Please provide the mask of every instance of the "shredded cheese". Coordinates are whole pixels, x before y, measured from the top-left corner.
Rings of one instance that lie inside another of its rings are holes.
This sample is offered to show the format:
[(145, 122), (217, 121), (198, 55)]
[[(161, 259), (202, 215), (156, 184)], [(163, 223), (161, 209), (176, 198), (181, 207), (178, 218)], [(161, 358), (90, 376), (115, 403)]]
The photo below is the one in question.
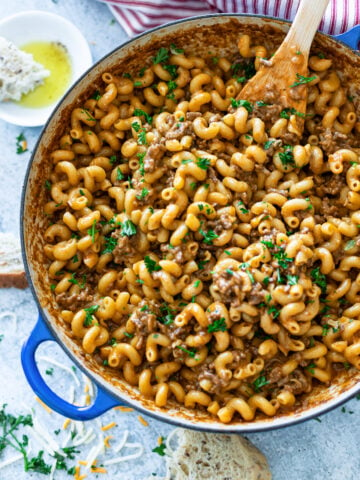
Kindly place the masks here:
[(5, 467), (22, 459), (24, 455), (20, 454), (3, 461), (5, 462), (0, 463), (0, 469), (4, 468)]
[(119, 406), (117, 406), (112, 409), (117, 410), (123, 412), (133, 412), (134, 410), (133, 408), (129, 407)]
[(38, 403), (50, 414), (52, 413), (52, 411), (40, 398), (36, 396), (35, 398)]
[(72, 421), (68, 418), (64, 421), (63, 426), (62, 428), (64, 429), (67, 429), (71, 422)]
[(102, 432), (103, 431), (106, 431), (118, 425), (114, 422), (112, 422), (106, 425), (101, 427)]
[(146, 427), (149, 426), (148, 422), (140, 415), (137, 417), (139, 421), (142, 425)]
[(125, 430), (124, 433), (122, 440), (120, 441), (118, 445), (113, 447), (113, 451), (116, 453), (119, 453), (124, 446), (127, 440), (129, 433), (129, 431), (127, 430)]
[(105, 460), (103, 463), (105, 466), (110, 465), (116, 464), (124, 461), (131, 460), (138, 458), (143, 454), (144, 450), (143, 446), (139, 444), (141, 448), (139, 448), (139, 451), (133, 454), (128, 455), (110, 459), (109, 460)]
[(105, 447), (110, 448), (111, 446), (109, 442), (110, 438), (111, 439), (115, 437), (108, 435), (110, 436), (105, 437), (104, 439), (104, 443)]

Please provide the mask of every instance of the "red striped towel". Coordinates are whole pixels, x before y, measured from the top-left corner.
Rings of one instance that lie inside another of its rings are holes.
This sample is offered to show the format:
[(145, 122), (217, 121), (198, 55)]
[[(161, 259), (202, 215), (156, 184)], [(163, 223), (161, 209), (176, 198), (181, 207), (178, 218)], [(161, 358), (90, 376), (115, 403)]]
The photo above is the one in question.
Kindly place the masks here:
[[(192, 16), (214, 13), (252, 13), (273, 16), (288, 19), (293, 19), (297, 10), (300, 0), (131, 0), (99, 0), (108, 4), (110, 9), (118, 21), (130, 36), (140, 33), (147, 29), (172, 21)], [(319, 29), (327, 33), (336, 34), (341, 33), (360, 23), (360, 0), (331, 0), (320, 25)]]

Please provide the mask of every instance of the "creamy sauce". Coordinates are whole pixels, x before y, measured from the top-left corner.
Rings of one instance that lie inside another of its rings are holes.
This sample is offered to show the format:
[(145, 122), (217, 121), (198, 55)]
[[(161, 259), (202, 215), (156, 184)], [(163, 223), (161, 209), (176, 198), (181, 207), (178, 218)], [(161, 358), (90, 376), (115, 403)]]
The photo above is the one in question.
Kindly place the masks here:
[(21, 47), (22, 50), (33, 55), (34, 60), (43, 65), (46, 69), (50, 71), (50, 75), (44, 79), (44, 83), (22, 97), (18, 103), (23, 106), (33, 108), (39, 108), (48, 106), (57, 101), (62, 95), (70, 84), (72, 73), (72, 67), (70, 58), (67, 51), (64, 46), (59, 43), (49, 42), (31, 42)]

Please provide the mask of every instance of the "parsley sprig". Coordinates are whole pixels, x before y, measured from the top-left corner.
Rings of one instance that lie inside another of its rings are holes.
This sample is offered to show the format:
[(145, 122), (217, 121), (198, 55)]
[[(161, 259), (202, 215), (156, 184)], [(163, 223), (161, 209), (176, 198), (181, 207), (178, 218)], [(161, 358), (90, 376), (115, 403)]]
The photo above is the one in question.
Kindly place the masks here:
[(316, 76), (308, 77), (306, 77), (298, 73), (296, 73), (297, 81), (296, 81), (289, 87), (292, 88), (300, 85), (304, 85), (316, 79)]

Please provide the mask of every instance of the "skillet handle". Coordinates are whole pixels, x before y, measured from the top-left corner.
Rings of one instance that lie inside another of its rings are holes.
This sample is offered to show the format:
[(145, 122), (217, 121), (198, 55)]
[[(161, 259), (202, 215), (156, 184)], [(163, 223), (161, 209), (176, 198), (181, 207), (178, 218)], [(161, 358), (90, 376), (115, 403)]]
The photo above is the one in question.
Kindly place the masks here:
[(358, 50), (359, 48), (360, 36), (360, 25), (356, 25), (356, 26), (344, 33), (337, 35), (334, 36), (335, 39), (341, 41), (347, 45), (354, 50)]
[(30, 385), (39, 398), (47, 404), (52, 409), (64, 416), (76, 420), (89, 420), (95, 418), (115, 406), (120, 405), (120, 402), (97, 386), (97, 395), (92, 405), (86, 406), (78, 406), (71, 404), (60, 397), (51, 390), (46, 383), (40, 373), (35, 358), (35, 354), (37, 349), (42, 342), (49, 340), (56, 341), (40, 315), (38, 321), (28, 339), (23, 345), (21, 353), (21, 361), (25, 375)]

